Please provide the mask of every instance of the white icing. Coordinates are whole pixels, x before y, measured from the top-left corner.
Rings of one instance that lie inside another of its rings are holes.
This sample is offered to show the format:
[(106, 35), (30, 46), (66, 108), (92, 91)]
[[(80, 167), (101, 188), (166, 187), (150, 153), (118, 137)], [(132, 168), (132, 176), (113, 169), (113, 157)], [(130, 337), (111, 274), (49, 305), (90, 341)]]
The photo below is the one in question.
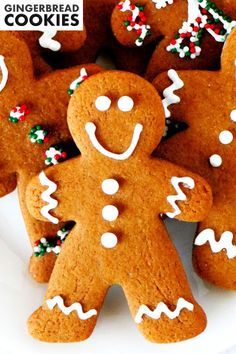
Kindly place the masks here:
[(231, 120), (234, 122), (236, 122), (236, 109), (232, 111), (230, 115)]
[(230, 131), (226, 130), (222, 131), (219, 135), (219, 140), (222, 144), (226, 145), (231, 143), (233, 140), (233, 135)]
[(134, 106), (134, 102), (132, 98), (128, 96), (123, 96), (119, 98), (118, 103), (118, 107), (121, 111), (125, 112), (128, 112), (132, 110)]
[(156, 8), (159, 9), (166, 7), (168, 5), (173, 4), (173, 0), (152, 0), (152, 1), (155, 5)]
[(215, 233), (213, 229), (208, 228), (199, 233), (199, 234), (196, 238), (194, 244), (197, 246), (201, 246), (209, 242), (210, 247), (213, 253), (218, 253), (222, 251), (223, 250), (225, 250), (228, 258), (231, 259), (235, 257), (236, 255), (236, 246), (232, 244), (233, 238), (233, 233), (229, 231), (227, 231), (223, 232), (219, 241), (216, 241), (215, 237)]
[(168, 72), (168, 76), (172, 82), (172, 84), (167, 88), (163, 91), (163, 94), (164, 98), (162, 101), (164, 108), (165, 113), (165, 117), (168, 118), (171, 116), (171, 113), (168, 108), (170, 105), (175, 104), (180, 102), (180, 98), (175, 93), (174, 95), (174, 91), (181, 89), (184, 85), (184, 83), (180, 78), (175, 70), (171, 69)]
[(43, 140), (44, 140), (45, 136), (45, 133), (43, 129), (42, 130), (38, 130), (34, 132), (34, 136), (35, 135), (37, 136), (34, 138), (30, 138), (30, 141), (33, 143), (35, 143), (38, 139)]
[(135, 128), (134, 129), (132, 140), (130, 145), (128, 149), (124, 152), (120, 154), (113, 153), (107, 150), (101, 145), (97, 139), (95, 134), (96, 132), (96, 126), (95, 124), (91, 122), (87, 122), (85, 126), (85, 129), (89, 137), (91, 142), (95, 149), (103, 155), (109, 158), (111, 158), (117, 160), (125, 160), (129, 158), (133, 153), (137, 146), (143, 127), (141, 124), (136, 124)]
[(41, 215), (48, 219), (48, 220), (54, 224), (58, 224), (59, 222), (59, 220), (51, 215), (50, 215), (49, 211), (52, 209), (56, 208), (58, 204), (58, 201), (57, 201), (51, 197), (51, 193), (52, 194), (57, 190), (57, 186), (54, 182), (50, 181), (43, 171), (39, 174), (39, 178), (41, 185), (46, 186), (48, 186), (48, 189), (41, 194), (41, 199), (49, 204), (41, 208)]
[(75, 91), (78, 85), (79, 84), (85, 80), (85, 77), (86, 79), (88, 75), (86, 70), (85, 68), (81, 68), (79, 77), (73, 81), (70, 85), (70, 89), (74, 91)]
[(107, 205), (102, 209), (102, 213), (103, 219), (107, 220), (105, 221), (110, 221), (110, 222), (114, 221), (118, 218), (119, 214), (118, 208), (112, 205)]
[(52, 38), (57, 34), (57, 30), (53, 29), (49, 29), (44, 31), (42, 36), (39, 39), (39, 43), (41, 47), (52, 50), (53, 51), (59, 51), (61, 48), (61, 44), (57, 41)]
[(0, 67), (2, 74), (2, 79), (0, 85), (0, 92), (4, 89), (8, 80), (8, 71), (7, 67), (5, 63), (4, 57), (1, 54), (0, 57)]
[(97, 311), (94, 309), (92, 309), (86, 312), (83, 312), (83, 309), (81, 304), (77, 302), (73, 303), (71, 306), (67, 307), (64, 305), (64, 301), (61, 296), (55, 296), (54, 298), (46, 300), (47, 305), (50, 310), (51, 310), (57, 305), (60, 310), (66, 315), (69, 315), (71, 312), (76, 311), (79, 318), (79, 319), (84, 320), (86, 320), (92, 317), (97, 315)]
[(189, 177), (181, 177), (183, 178), (176, 177), (172, 177), (171, 179), (171, 183), (175, 189), (177, 194), (176, 195), (172, 195), (167, 197), (167, 200), (172, 207), (173, 207), (174, 210), (175, 211), (166, 213), (166, 214), (169, 218), (173, 218), (182, 213), (180, 209), (176, 203), (178, 201), (186, 201), (187, 199), (186, 195), (184, 194), (179, 185), (181, 183), (183, 184), (185, 188), (192, 189), (195, 187), (195, 183), (193, 179)]
[(10, 115), (12, 118), (16, 118), (18, 119), (23, 116), (24, 116), (24, 112), (21, 111), (21, 107), (20, 106), (16, 106), (15, 109), (16, 109), (15, 113), (13, 109), (10, 113)]
[(106, 111), (110, 108), (111, 102), (111, 100), (106, 96), (100, 96), (96, 99), (95, 104), (95, 106), (98, 110), (104, 112), (102, 111)]
[(222, 160), (221, 156), (217, 154), (213, 154), (215, 155), (210, 156), (209, 161), (211, 165), (211, 166), (216, 168), (221, 166), (223, 161)]
[(101, 237), (101, 243), (103, 246), (104, 247), (109, 249), (113, 248), (117, 245), (118, 239), (117, 241), (117, 237), (114, 233), (108, 232), (106, 233), (104, 233)]
[(113, 195), (117, 193), (119, 189), (119, 183), (114, 179), (107, 179), (102, 182), (102, 189), (105, 194), (109, 195)]
[(176, 307), (175, 311), (171, 311), (164, 302), (160, 302), (152, 312), (148, 306), (144, 305), (141, 305), (135, 317), (135, 321), (138, 325), (139, 324), (143, 321), (143, 315), (145, 315), (155, 320), (157, 320), (162, 316), (160, 315), (165, 314), (169, 319), (173, 319), (179, 316), (181, 311), (184, 309), (186, 309), (190, 311), (193, 311), (194, 307), (194, 305), (183, 298), (179, 298)]

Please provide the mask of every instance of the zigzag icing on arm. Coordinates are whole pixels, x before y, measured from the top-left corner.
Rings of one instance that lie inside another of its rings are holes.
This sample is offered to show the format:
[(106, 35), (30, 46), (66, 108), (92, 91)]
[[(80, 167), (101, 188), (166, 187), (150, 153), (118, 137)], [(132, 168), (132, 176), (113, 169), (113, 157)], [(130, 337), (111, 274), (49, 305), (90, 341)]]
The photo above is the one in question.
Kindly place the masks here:
[(4, 58), (1, 54), (0, 56), (0, 66), (2, 74), (2, 79), (0, 85), (0, 92), (4, 89), (8, 80), (8, 70), (4, 60)]
[(230, 259), (234, 258), (236, 255), (236, 246), (232, 244), (233, 238), (233, 233), (229, 231), (227, 231), (223, 232), (219, 240), (220, 241), (216, 241), (215, 236), (215, 231), (209, 228), (208, 228), (199, 233), (199, 234), (196, 238), (194, 244), (197, 246), (201, 246), (207, 243), (208, 242), (213, 253), (218, 253), (222, 251), (223, 250), (227, 251), (226, 252), (227, 257)]
[(58, 204), (58, 201), (52, 198), (51, 195), (52, 194), (57, 190), (57, 186), (54, 182), (50, 181), (43, 171), (39, 174), (39, 178), (41, 185), (46, 186), (49, 188), (41, 194), (41, 196), (42, 200), (49, 204), (41, 208), (41, 215), (48, 219), (51, 222), (55, 224), (58, 224), (59, 222), (58, 218), (52, 216), (49, 212), (52, 209), (56, 208)]
[(65, 315), (69, 315), (71, 312), (76, 311), (78, 316), (81, 320), (86, 320), (92, 317), (97, 315), (97, 311), (94, 309), (92, 309), (86, 312), (84, 312), (81, 304), (77, 302), (73, 303), (71, 306), (67, 307), (64, 305), (64, 301), (61, 296), (55, 296), (54, 298), (46, 300), (47, 305), (50, 310), (51, 310), (57, 305), (58, 307)]
[(183, 192), (179, 185), (181, 183), (183, 184), (185, 188), (189, 189), (193, 189), (195, 187), (195, 183), (193, 179), (189, 177), (181, 177), (183, 178), (176, 177), (172, 177), (171, 179), (171, 183), (175, 189), (177, 194), (176, 195), (172, 195), (167, 197), (167, 200), (172, 207), (173, 207), (174, 210), (175, 211), (166, 213), (166, 214), (169, 218), (173, 218), (182, 213), (180, 209), (176, 203), (178, 201), (185, 201), (187, 200), (186, 196)]
[(163, 91), (163, 94), (164, 98), (162, 101), (165, 113), (165, 117), (168, 118), (171, 116), (171, 113), (168, 108), (170, 105), (175, 104), (180, 102), (180, 97), (175, 94), (174, 91), (181, 89), (184, 85), (184, 83), (180, 78), (175, 70), (171, 69), (168, 72), (168, 76), (172, 82), (172, 84)]
[(190, 311), (193, 311), (194, 307), (194, 305), (187, 301), (183, 298), (179, 298), (176, 307), (175, 311), (171, 311), (164, 302), (160, 302), (152, 312), (148, 306), (144, 305), (141, 305), (135, 317), (135, 321), (138, 325), (139, 324), (143, 321), (143, 315), (145, 315), (155, 320), (157, 320), (162, 316), (160, 315), (164, 314), (171, 319), (173, 319), (179, 316), (181, 311), (184, 309), (186, 309)]

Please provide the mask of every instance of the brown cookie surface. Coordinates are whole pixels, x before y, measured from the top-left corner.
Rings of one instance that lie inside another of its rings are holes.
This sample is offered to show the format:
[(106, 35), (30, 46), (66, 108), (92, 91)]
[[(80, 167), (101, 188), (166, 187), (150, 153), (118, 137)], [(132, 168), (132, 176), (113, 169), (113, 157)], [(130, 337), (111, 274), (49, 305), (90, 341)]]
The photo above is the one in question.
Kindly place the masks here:
[(58, 258), (50, 280), (44, 303), (29, 319), (28, 326), (30, 334), (37, 339), (52, 342), (68, 342), (85, 340), (94, 329), (107, 289), (114, 284), (121, 285), (125, 293), (132, 316), (139, 329), (148, 340), (155, 342), (173, 342), (187, 339), (195, 336), (204, 330), (206, 323), (205, 315), (193, 297), (177, 252), (168, 235), (160, 215), (164, 214), (186, 221), (195, 221), (203, 219), (211, 205), (211, 192), (207, 183), (197, 175), (169, 162), (151, 157), (151, 153), (160, 140), (164, 129), (164, 115), (162, 103), (155, 89), (149, 82), (131, 73), (115, 71), (109, 71), (89, 77), (73, 96), (70, 102), (68, 112), (68, 126), (81, 155), (59, 165), (50, 168), (32, 179), (27, 188), (26, 197), (30, 213), (38, 219), (46, 221), (52, 218), (61, 221), (73, 220), (77, 223), (68, 237)]
[[(236, 246), (236, 226), (234, 212), (236, 193), (234, 178), (236, 171), (235, 156), (236, 88), (235, 74), (236, 42), (236, 29), (228, 38), (223, 51), (221, 70), (215, 72), (193, 71), (179, 71), (175, 74), (183, 81), (183, 87), (174, 93), (179, 96), (178, 103), (169, 107), (170, 115), (169, 119), (177, 123), (184, 122), (188, 128), (184, 131), (164, 141), (157, 149), (156, 155), (182, 165), (203, 176), (210, 184), (213, 190), (214, 201), (213, 207), (205, 220), (200, 223), (193, 253), (195, 267), (199, 275), (210, 282), (224, 288), (236, 290)], [(170, 85), (167, 74), (163, 73), (154, 80), (154, 85), (160, 93)], [(166, 101), (168, 91), (164, 91)]]

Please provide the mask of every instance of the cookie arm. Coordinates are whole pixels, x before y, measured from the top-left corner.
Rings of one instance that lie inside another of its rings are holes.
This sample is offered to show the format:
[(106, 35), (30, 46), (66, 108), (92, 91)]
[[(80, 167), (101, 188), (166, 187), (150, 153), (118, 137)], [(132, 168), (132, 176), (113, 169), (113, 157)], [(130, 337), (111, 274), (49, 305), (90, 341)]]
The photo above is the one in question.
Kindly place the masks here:
[(196, 174), (166, 161), (161, 161), (162, 166), (161, 170), (163, 174), (162, 179), (166, 181), (163, 189), (162, 187), (162, 201), (161, 205), (163, 214), (165, 214), (170, 218), (175, 218), (179, 220), (193, 222), (197, 222), (202, 220), (207, 216), (212, 204), (212, 195), (211, 188), (205, 180)]
[(73, 220), (73, 213), (71, 209), (73, 205), (72, 200), (74, 198), (73, 183), (73, 170), (75, 167), (77, 158), (60, 164), (49, 168), (44, 171), (42, 171), (29, 182), (26, 191), (26, 204), (31, 215), (36, 219), (53, 223), (53, 224), (57, 224), (61, 221)]
[(8, 175), (7, 176), (2, 174), (0, 177), (0, 197), (2, 197), (12, 192), (16, 188), (17, 182), (16, 174), (13, 173)]

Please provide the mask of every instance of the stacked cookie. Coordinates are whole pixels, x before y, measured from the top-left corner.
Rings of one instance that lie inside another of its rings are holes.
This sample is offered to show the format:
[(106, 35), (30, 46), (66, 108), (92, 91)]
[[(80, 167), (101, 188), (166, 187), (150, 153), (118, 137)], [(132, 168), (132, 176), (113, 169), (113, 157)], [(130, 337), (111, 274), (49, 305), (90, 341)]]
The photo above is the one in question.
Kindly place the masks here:
[[(49, 282), (43, 305), (29, 318), (28, 326), (31, 336), (44, 341), (55, 342), (81, 341), (89, 337), (94, 328), (107, 291), (114, 284), (119, 284), (124, 290), (132, 316), (139, 329), (148, 340), (155, 342), (174, 342), (194, 337), (206, 328), (206, 318), (204, 312), (193, 297), (180, 259), (163, 223), (164, 216), (190, 222), (200, 222), (194, 244), (193, 261), (199, 276), (223, 288), (235, 289), (235, 264), (236, 248), (234, 240), (235, 226), (233, 208), (235, 203), (233, 178), (236, 167), (234, 160), (234, 125), (236, 121), (235, 82), (236, 38), (236, 7), (232, 0), (187, 0), (147, 0), (137, 3), (127, 0), (118, 3), (114, 0), (85, 0), (84, 16), (85, 28), (83, 32), (49, 34), (0, 32), (2, 80), (1, 84), (2, 110), (2, 162), (0, 190), (2, 196), (18, 187), (20, 203), (33, 251), (30, 263), (30, 272), (37, 282)], [(113, 54), (117, 68), (129, 71), (108, 71), (95, 64), (87, 64), (95, 61), (102, 48), (106, 48)], [(97, 21), (90, 21), (95, 16)]]

